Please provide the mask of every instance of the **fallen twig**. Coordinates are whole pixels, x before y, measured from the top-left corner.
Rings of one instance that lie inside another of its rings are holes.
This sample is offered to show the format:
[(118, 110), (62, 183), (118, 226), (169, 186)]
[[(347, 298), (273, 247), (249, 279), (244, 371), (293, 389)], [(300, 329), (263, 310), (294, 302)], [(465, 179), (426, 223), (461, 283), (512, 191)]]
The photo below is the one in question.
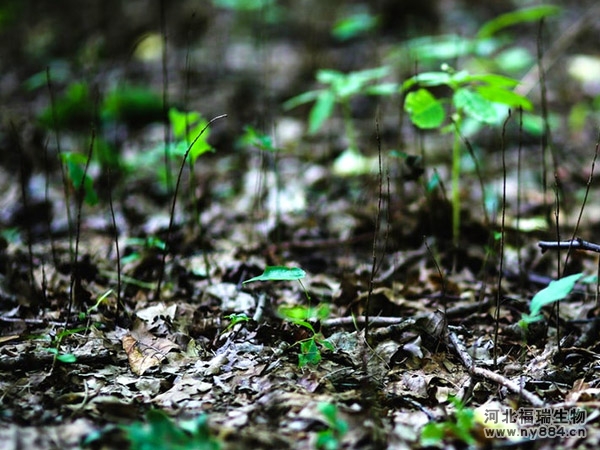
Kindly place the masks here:
[(600, 245), (593, 243), (577, 238), (577, 239), (562, 241), (542, 241), (538, 242), (538, 245), (541, 249), (543, 253), (548, 250), (571, 249), (582, 250), (595, 252), (600, 253)]
[(463, 363), (471, 375), (484, 378), (494, 382), (525, 398), (529, 403), (536, 407), (540, 407), (544, 406), (544, 402), (540, 397), (533, 393), (528, 391), (520, 385), (510, 380), (502, 375), (487, 369), (475, 366), (471, 357), (462, 343), (454, 332), (449, 332), (449, 339)]

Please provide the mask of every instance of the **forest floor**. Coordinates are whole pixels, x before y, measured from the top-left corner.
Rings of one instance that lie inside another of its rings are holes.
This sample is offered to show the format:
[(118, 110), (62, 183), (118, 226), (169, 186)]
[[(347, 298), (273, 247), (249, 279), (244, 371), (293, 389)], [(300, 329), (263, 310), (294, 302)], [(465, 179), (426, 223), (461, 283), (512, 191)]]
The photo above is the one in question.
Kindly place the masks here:
[[(211, 6), (195, 12), (192, 0), (161, 11), (154, 3), (113, 1), (80, 6), (65, 0), (63, 11), (38, 4), (25, 15), (16, 1), (2, 30), (6, 41), (1, 55), (0, 209), (0, 447), (4, 449), (136, 448), (155, 449), (257, 449), (468, 447), (595, 448), (600, 444), (600, 335), (596, 253), (575, 249), (541, 251), (539, 243), (580, 237), (593, 242), (600, 225), (594, 170), (600, 89), (579, 71), (576, 62), (593, 71), (600, 11), (592, 2), (567, 7), (540, 27), (538, 22), (521, 24), (508, 45), (531, 55), (530, 65), (517, 71), (539, 115), (545, 99), (551, 129), (537, 134), (520, 124), (517, 112), (503, 125), (485, 127), (467, 137), (473, 151), (462, 156), (459, 234), (454, 236), (451, 196), (452, 134), (416, 130), (402, 113), (401, 96), (355, 96), (349, 110), (361, 157), (351, 161), (339, 159), (350, 142), (341, 111), (336, 110), (317, 133), (308, 134), (310, 105), (287, 110), (281, 104), (304, 91), (321, 87), (314, 80), (319, 68), (348, 72), (389, 65), (388, 81), (405, 80), (427, 62), (397, 60), (403, 42), (420, 34), (472, 35), (482, 23), (514, 8), (510, 1), (472, 8), (472, 2), (428, 1), (403, 12), (383, 1), (381, 30), (341, 43), (330, 35), (331, 23), (345, 11), (342, 2), (302, 1), (284, 8), (237, 12)], [(200, 142), (214, 149), (182, 164), (182, 146), (165, 165), (164, 142), (183, 141), (173, 115), (166, 133), (164, 99), (181, 111), (198, 111), (206, 119), (216, 118)], [(584, 274), (560, 303), (549, 300), (541, 319), (523, 327), (533, 296), (562, 275)], [(117, 86), (145, 86), (133, 111), (115, 110), (107, 100)], [(539, 43), (552, 57), (541, 89), (535, 70)], [(477, 73), (492, 56), (456, 58), (452, 63)], [(161, 17), (168, 37), (166, 51), (160, 29)], [(488, 434), (516, 432), (515, 438)]]

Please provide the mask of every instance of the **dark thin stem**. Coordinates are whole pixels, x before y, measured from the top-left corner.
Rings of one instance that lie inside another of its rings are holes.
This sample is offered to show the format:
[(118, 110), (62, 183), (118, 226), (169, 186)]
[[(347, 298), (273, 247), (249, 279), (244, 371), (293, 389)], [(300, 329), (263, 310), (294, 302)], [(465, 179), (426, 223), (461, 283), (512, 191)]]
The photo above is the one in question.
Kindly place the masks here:
[(501, 140), (502, 169), (503, 179), (502, 202), (501, 216), (500, 237), (499, 262), (499, 268), (495, 316), (494, 345), (494, 365), (497, 366), (498, 358), (498, 346), (499, 324), (500, 310), (502, 295), (502, 285), (504, 265), (505, 226), (506, 206), (506, 187), (507, 179), (506, 156), (506, 148), (505, 141), (506, 127), (511, 117), (511, 113), (509, 109), (507, 117), (503, 124)]
[(81, 218), (85, 193), (85, 182), (92, 156), (96, 135), (95, 128), (92, 126), (90, 143), (83, 173), (80, 180), (79, 188), (77, 194), (77, 213), (76, 222), (75, 245), (70, 287), (70, 293), (65, 323), (65, 328), (68, 328), (72, 308), (75, 301), (75, 295), (78, 293), (81, 286), (81, 282), (78, 259), (81, 225)]
[(155, 295), (157, 301), (160, 297), (160, 291), (162, 282), (164, 275), (166, 256), (169, 249), (169, 244), (173, 226), (177, 196), (179, 189), (182, 176), (186, 163), (187, 158), (192, 148), (198, 140), (213, 122), (227, 116), (226, 113), (212, 118), (204, 127), (189, 145), (185, 153), (180, 166), (175, 188), (173, 195), (173, 200), (171, 208), (169, 225), (165, 242), (165, 248), (163, 252), (162, 257)]
[(383, 175), (382, 160), (381, 139), (379, 131), (379, 122), (377, 118), (376, 123), (376, 136), (378, 152), (378, 183), (379, 187), (378, 196), (378, 204), (375, 222), (375, 227), (372, 248), (372, 261), (371, 272), (369, 282), (368, 292), (365, 309), (365, 324), (364, 333), (366, 342), (369, 343), (369, 312), (374, 285), (374, 282), (377, 271), (377, 246), (381, 224), (381, 213), (383, 197)]
[[(585, 193), (576, 223), (572, 236), (571, 241), (572, 243), (577, 235), (586, 203), (588, 198), (591, 186), (593, 180), (593, 176), (596, 162), (598, 156), (600, 143), (600, 133), (599, 133), (595, 147), (594, 157), (592, 161), (590, 174), (587, 181)], [(567, 265), (571, 252), (571, 248), (570, 246), (566, 256), (564, 265), (566, 270)]]
[(73, 224), (70, 203), (70, 193), (68, 179), (62, 156), (60, 133), (56, 109), (56, 105), (52, 83), (50, 68), (46, 67), (46, 79), (50, 100), (54, 133), (61, 174), (63, 185), (63, 190), (65, 197), (69, 243), (69, 255), (72, 266), (74, 262), (73, 257), (74, 253), (72, 236), (73, 232)]
[(116, 253), (117, 277), (117, 302), (115, 316), (115, 321), (118, 322), (122, 305), (121, 304), (121, 290), (122, 286), (121, 275), (121, 263), (119, 241), (119, 232), (116, 221), (112, 193), (111, 170), (110, 165), (108, 168), (109, 201), (109, 205), (114, 232), (114, 237)]
[[(519, 106), (519, 123), (517, 165), (517, 187), (516, 210), (516, 229), (520, 234), (521, 205), (521, 197), (522, 193), (521, 186), (521, 180), (522, 148), (523, 124), (523, 108)], [(522, 247), (522, 239), (517, 239), (517, 258), (519, 277), (521, 280), (523, 277)]]
[(168, 193), (172, 192), (172, 180), (170, 156), (170, 144), (171, 126), (168, 117), (169, 100), (168, 93), (169, 80), (168, 77), (168, 59), (166, 19), (165, 4), (165, 0), (160, 0), (159, 4), (160, 28), (162, 39), (162, 90), (164, 130), (164, 162), (166, 174), (166, 184)]

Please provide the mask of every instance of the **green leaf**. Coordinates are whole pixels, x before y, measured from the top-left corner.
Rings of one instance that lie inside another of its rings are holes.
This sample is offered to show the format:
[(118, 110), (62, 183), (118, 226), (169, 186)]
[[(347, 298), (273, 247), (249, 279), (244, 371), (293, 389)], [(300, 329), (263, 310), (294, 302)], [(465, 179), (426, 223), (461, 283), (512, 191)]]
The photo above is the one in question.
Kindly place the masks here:
[(308, 91), (296, 96), (289, 99), (283, 103), (283, 109), (287, 110), (295, 108), (300, 105), (314, 101), (319, 97), (324, 90), (318, 90)]
[(533, 107), (532, 103), (525, 97), (518, 94), (511, 90), (507, 90), (503, 88), (494, 86), (478, 86), (476, 89), (479, 94), (484, 98), (492, 102), (503, 104), (512, 108), (517, 108), (521, 107), (527, 111), (531, 111)]
[(442, 442), (444, 438), (445, 434), (446, 428), (444, 423), (428, 422), (422, 429), (421, 433), (420, 444), (425, 447), (436, 446)]
[(306, 276), (306, 272), (302, 269), (293, 267), (289, 268), (284, 266), (267, 266), (264, 271), (261, 275), (244, 281), (243, 284), (258, 281), (292, 281), (301, 279)]
[(460, 88), (454, 93), (453, 100), (455, 106), (457, 110), (462, 110), (467, 115), (480, 122), (492, 124), (497, 122), (497, 114), (493, 104), (476, 91), (468, 88)]
[(383, 83), (371, 86), (365, 87), (365, 93), (369, 95), (373, 95), (390, 96), (398, 93), (399, 87), (397, 83), (390, 82), (388, 83)]
[(425, 72), (414, 76), (405, 81), (402, 86), (402, 90), (406, 91), (412, 87), (416, 85), (430, 87), (434, 86), (447, 85), (451, 85), (452, 75), (447, 72)]
[(314, 134), (320, 129), (323, 124), (332, 114), (336, 99), (334, 93), (329, 90), (321, 92), (309, 114), (309, 134)]
[(427, 129), (438, 128), (445, 121), (445, 112), (441, 102), (434, 97), (427, 89), (420, 89), (408, 93), (405, 99), (404, 105), (404, 109), (409, 113), (411, 121), (419, 128)]
[(476, 37), (479, 38), (486, 38), (490, 37), (502, 29), (518, 24), (528, 22), (534, 22), (549, 16), (558, 14), (561, 10), (561, 8), (553, 5), (540, 5), (503, 14), (485, 23), (478, 31)]
[(479, 82), (484, 83), (491, 86), (497, 87), (512, 88), (516, 87), (519, 83), (519, 81), (509, 77), (501, 75), (495, 74), (491, 74), (487, 73), (485, 74), (471, 74), (467, 75), (464, 79), (465, 82)]
[(77, 357), (74, 354), (68, 353), (64, 354), (60, 354), (55, 358), (59, 361), (65, 363), (74, 363), (77, 361)]
[(207, 127), (208, 123), (198, 112), (182, 112), (172, 107), (169, 111), (169, 120), (173, 128), (173, 135), (177, 140), (173, 149), (175, 154), (185, 155), (190, 144), (194, 142), (193, 146), (190, 149), (189, 155), (191, 163), (194, 164), (198, 157), (207, 152), (215, 150), (207, 141), (210, 135), (210, 128)]
[(319, 364), (321, 360), (321, 354), (317, 346), (314, 338), (310, 338), (300, 343), (300, 349), (301, 353), (298, 355), (299, 361), (299, 367), (303, 367), (308, 364), (315, 365)]
[(538, 317), (542, 307), (555, 302), (561, 300), (571, 293), (576, 283), (583, 275), (583, 273), (571, 275), (551, 282), (548, 286), (540, 291), (532, 298), (530, 308), (530, 316), (534, 318)]
[(278, 312), (287, 319), (292, 320), (308, 320), (313, 319), (322, 320), (328, 317), (329, 313), (329, 308), (326, 304), (322, 304), (317, 307), (309, 307), (302, 305), (295, 305), (289, 306), (283, 305), (278, 308)]

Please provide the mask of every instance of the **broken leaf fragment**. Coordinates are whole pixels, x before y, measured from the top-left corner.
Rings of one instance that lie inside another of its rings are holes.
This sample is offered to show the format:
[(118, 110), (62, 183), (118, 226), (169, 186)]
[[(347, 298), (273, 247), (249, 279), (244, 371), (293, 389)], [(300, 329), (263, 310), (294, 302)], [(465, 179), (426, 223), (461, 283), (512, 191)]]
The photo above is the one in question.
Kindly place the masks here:
[(306, 276), (306, 272), (302, 269), (293, 267), (289, 268), (284, 266), (267, 266), (262, 274), (244, 281), (243, 280), (243, 285), (244, 284), (256, 281), (293, 281), (302, 279)]

